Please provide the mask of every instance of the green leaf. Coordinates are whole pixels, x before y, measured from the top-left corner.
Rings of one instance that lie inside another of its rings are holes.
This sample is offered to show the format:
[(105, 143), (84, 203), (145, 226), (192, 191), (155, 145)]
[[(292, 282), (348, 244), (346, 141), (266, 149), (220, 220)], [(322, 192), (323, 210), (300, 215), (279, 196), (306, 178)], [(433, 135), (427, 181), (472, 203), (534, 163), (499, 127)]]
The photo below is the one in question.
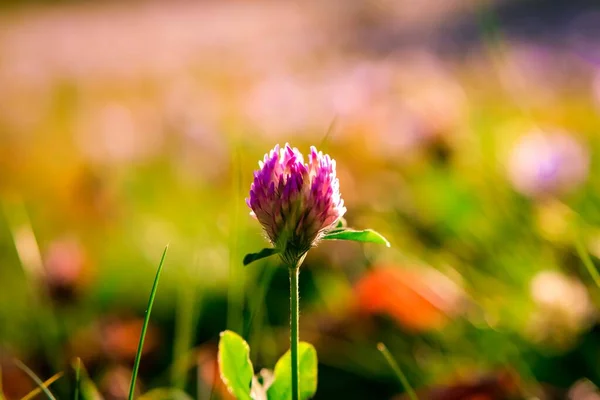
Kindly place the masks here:
[(362, 230), (356, 230), (348, 228), (338, 228), (327, 232), (323, 238), (325, 240), (347, 240), (361, 242), (368, 242), (372, 243), (383, 244), (390, 248), (390, 242), (382, 235), (375, 231), (370, 229)]
[[(316, 350), (312, 345), (306, 342), (300, 342), (298, 349), (300, 400), (306, 400), (312, 397), (316, 393), (317, 385), (317, 365), (318, 363)], [(274, 381), (269, 388), (267, 392), (268, 400), (289, 400), (292, 398), (291, 383), (291, 354), (289, 350), (277, 361), (274, 372)]]
[(342, 228), (346, 228), (347, 227), (347, 223), (346, 221), (342, 216), (338, 221), (334, 229), (337, 230)]
[(221, 333), (218, 349), (218, 357), (219, 369), (221, 378), (226, 385), (230, 393), (239, 400), (251, 400), (250, 392), (253, 375), (253, 367), (249, 357), (250, 348), (243, 338), (231, 331), (228, 330)]
[(244, 256), (243, 262), (244, 266), (245, 266), (253, 262), (273, 255), (279, 253), (279, 249), (273, 248), (265, 248), (260, 251), (256, 253), (250, 253)]

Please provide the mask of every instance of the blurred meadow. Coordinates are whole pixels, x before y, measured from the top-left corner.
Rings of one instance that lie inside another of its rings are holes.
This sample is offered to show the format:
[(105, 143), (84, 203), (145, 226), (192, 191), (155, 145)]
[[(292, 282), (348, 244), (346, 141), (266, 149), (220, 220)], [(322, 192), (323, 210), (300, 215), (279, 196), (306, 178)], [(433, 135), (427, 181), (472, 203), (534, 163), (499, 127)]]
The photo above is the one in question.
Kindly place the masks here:
[[(14, 361), (20, 360), (44, 380), (64, 371), (49, 388), (59, 400), (73, 398), (75, 359), (82, 359), (82, 394), (85, 398), (126, 399), (148, 297), (163, 247), (170, 245), (147, 334), (137, 388), (140, 395), (158, 388), (179, 388), (195, 399), (230, 399), (216, 371), (218, 333), (229, 328), (249, 341), (254, 366), (271, 368), (289, 346), (288, 273), (275, 256), (243, 268), (241, 258), (268, 243), (245, 203), (258, 160), (276, 144), (290, 143), (305, 153), (312, 144), (335, 158), (350, 226), (376, 229), (390, 240), (392, 248), (331, 241), (312, 250), (301, 269), (301, 339), (314, 343), (319, 359), (318, 399), (405, 399), (404, 390), (376, 346), (385, 343), (421, 399), (600, 399), (600, 328), (598, 317), (600, 299), (600, 164), (600, 4), (595, 1), (423, 0), (242, 1), (9, 1), (0, 4), (0, 398), (20, 399), (38, 386)], [(184, 398), (154, 390), (145, 399)]]

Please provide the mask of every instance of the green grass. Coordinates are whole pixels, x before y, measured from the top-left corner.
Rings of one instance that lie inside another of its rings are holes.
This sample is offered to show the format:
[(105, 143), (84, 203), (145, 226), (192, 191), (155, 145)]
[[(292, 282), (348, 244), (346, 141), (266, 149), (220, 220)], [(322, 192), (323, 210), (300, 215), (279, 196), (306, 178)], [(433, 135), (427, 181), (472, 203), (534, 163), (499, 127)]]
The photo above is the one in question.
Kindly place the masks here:
[(138, 346), (135, 359), (128, 398), (129, 400), (133, 400), (135, 390), (135, 386), (140, 363), (146, 333), (155, 297), (157, 291), (161, 273), (168, 248), (168, 244), (164, 250), (159, 264), (152, 288), (150, 294), (147, 308)]
[(584, 240), (583, 236), (579, 227), (577, 227), (575, 243), (576, 250), (580, 258), (597, 286), (600, 288), (600, 275), (594, 265), (584, 244)]
[[(170, 380), (173, 387), (177, 389), (183, 390), (187, 383), (187, 372), (190, 367), (190, 349), (194, 331), (199, 319), (199, 311), (197, 306), (201, 300), (198, 294), (198, 288), (195, 282), (191, 280), (192, 276), (190, 271), (185, 271), (182, 276), (181, 286), (178, 295), (176, 313), (175, 338), (173, 344), (173, 360), (170, 373)], [(197, 272), (196, 267), (193, 272)]]
[(56, 399), (40, 378), (28, 367), (24, 363), (17, 359), (15, 359), (14, 362), (17, 367), (23, 371), (38, 385), (41, 390), (48, 398), (52, 400), (56, 400)]
[(74, 362), (75, 378), (74, 399), (75, 400), (79, 400), (80, 377), (81, 373), (81, 360), (78, 356)]
[(404, 388), (404, 389), (411, 400), (419, 400), (415, 392), (408, 381), (408, 380), (391, 354), (387, 348), (384, 343), (378, 343), (377, 347), (384, 357), (396, 375), (398, 379)]
[(47, 388), (53, 383), (59, 379), (65, 374), (62, 372), (60, 372), (43, 382), (41, 386), (36, 388), (28, 393), (28, 394), (22, 397), (21, 400), (30, 400), (34, 398), (40, 393), (41, 393), (44, 387)]

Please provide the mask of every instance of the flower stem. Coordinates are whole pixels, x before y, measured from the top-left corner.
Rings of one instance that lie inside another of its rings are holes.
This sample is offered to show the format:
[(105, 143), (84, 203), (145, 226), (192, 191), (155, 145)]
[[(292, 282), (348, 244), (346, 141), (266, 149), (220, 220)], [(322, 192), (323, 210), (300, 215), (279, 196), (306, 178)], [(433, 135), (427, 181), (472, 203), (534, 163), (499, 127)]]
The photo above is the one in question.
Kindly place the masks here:
[(298, 360), (298, 353), (299, 333), (298, 329), (299, 325), (299, 289), (298, 285), (299, 271), (299, 266), (294, 266), (289, 268), (290, 278), (290, 334), (291, 364), (291, 374), (292, 400), (299, 400), (299, 378), (298, 371), (299, 367)]

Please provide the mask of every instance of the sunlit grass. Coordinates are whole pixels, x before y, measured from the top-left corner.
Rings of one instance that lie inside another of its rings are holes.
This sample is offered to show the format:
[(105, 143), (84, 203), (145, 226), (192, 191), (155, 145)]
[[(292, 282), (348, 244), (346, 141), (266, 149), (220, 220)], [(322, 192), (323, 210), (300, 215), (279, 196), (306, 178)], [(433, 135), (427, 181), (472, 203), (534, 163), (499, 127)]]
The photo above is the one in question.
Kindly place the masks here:
[(151, 314), (152, 308), (158, 287), (158, 285), (164, 262), (168, 248), (167, 244), (162, 254), (161, 258), (150, 294), (147, 308), (146, 310), (138, 347), (132, 372), (132, 375), (128, 399), (133, 400), (135, 389), (136, 381), (141, 360), (145, 337)]
[(419, 400), (414, 390), (410, 384), (408, 380), (391, 354), (387, 348), (384, 343), (378, 343), (377, 346), (378, 350), (382, 353), (388, 363), (411, 400)]
[[(43, 382), (42, 381), (42, 385), (28, 393), (28, 394), (21, 398), (21, 400), (29, 400), (35, 397), (44, 390), (43, 389), (43, 388), (47, 388), (53, 383), (63, 376), (64, 374), (63, 372), (59, 372)], [(75, 396), (75, 400), (79, 399)]]
[(75, 364), (73, 366), (75, 373), (75, 379), (74, 396), (74, 400), (79, 400), (80, 387), (81, 369), (81, 360), (78, 356), (73, 364)]
[[(57, 400), (54, 396), (50, 391), (47, 386), (49, 385), (45, 384), (32, 370), (19, 360), (15, 358), (14, 362), (16, 366), (24, 372), (37, 384), (39, 389), (51, 400)], [(62, 373), (59, 373), (57, 378), (51, 381), (53, 382), (61, 376), (62, 376)], [(55, 376), (49, 379), (53, 379), (56, 375)]]

